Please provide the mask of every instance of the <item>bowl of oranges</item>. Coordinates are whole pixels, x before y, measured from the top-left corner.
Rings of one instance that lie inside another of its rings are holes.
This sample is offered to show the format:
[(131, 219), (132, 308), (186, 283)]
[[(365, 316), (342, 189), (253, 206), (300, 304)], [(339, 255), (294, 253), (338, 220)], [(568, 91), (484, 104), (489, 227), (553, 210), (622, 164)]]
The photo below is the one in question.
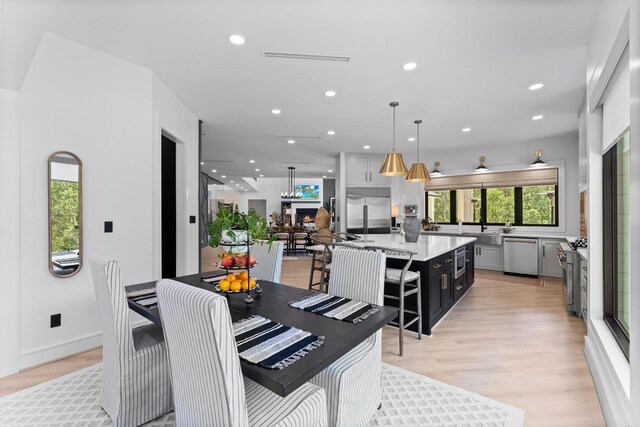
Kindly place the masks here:
[(215, 286), (216, 291), (220, 292), (229, 293), (236, 293), (245, 292), (255, 288), (256, 286), (256, 281), (254, 278), (250, 278), (247, 271), (242, 271), (237, 274), (229, 274), (224, 278), (218, 282)]

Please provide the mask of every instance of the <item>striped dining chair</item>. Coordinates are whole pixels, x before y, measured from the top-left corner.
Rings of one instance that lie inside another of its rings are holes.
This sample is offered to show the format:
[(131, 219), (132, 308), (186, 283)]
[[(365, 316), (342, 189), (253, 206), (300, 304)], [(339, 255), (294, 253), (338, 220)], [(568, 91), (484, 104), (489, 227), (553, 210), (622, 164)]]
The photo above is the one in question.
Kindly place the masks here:
[(306, 426), (321, 427), (327, 424), (326, 396), (324, 390), (309, 383), (303, 385), (284, 398), (242, 376), (238, 354), (226, 298), (212, 292), (167, 279), (157, 282), (157, 291), (160, 314), (166, 337), (173, 383), (176, 425), (194, 427), (213, 427), (277, 426), (281, 427)]
[[(327, 368), (311, 380), (312, 383), (325, 389), (327, 394), (328, 418), (330, 426), (346, 427), (367, 426), (381, 403), (382, 397), (381, 356), (381, 331), (378, 331)], [(383, 253), (341, 247), (333, 252), (331, 273), (329, 287), (331, 294), (383, 306), (383, 299), (386, 257)]]
[(90, 263), (103, 331), (103, 361), (101, 399), (101, 405), (110, 417), (114, 426), (137, 426), (145, 423), (173, 410), (171, 391), (170, 374), (162, 328), (152, 324), (139, 327), (132, 330), (129, 318), (129, 311), (123, 281), (118, 262), (91, 256)]
[(279, 283), (281, 274), (284, 243), (279, 241), (274, 241), (271, 245), (258, 243), (255, 244), (250, 247), (250, 255), (254, 257), (256, 261), (256, 265), (251, 270), (251, 276), (259, 280), (266, 280)]

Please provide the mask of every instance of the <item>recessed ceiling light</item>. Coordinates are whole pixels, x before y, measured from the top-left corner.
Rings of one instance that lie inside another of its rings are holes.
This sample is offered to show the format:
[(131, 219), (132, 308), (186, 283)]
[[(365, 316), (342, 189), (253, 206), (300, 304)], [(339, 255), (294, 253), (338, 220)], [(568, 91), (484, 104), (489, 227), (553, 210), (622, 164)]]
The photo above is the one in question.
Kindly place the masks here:
[(261, 177), (264, 177), (264, 175), (262, 174), (258, 175)]
[(236, 184), (236, 186), (239, 186), (239, 184)]
[(534, 84), (530, 85), (528, 89), (532, 91), (535, 90), (541, 89), (544, 85), (543, 83), (536, 83)]
[(281, 114), (281, 110), (279, 109), (273, 109), (271, 110), (272, 114), (277, 115)]
[(466, 133), (471, 131), (471, 128), (467, 127), (465, 128), (464, 129), (463, 127), (462, 132), (465, 132)]
[(411, 142), (415, 141), (415, 138), (413, 137), (411, 137), (407, 139), (409, 140), (407, 141)]
[(295, 142), (296, 141), (291, 139), (287, 141), (289, 144), (294, 144)]
[(221, 178), (226, 178), (226, 176), (224, 175), (222, 175)]
[(261, 170), (258, 168), (256, 168), (255, 171), (258, 172)]
[(329, 169), (328, 172), (331, 173), (334, 171), (331, 169)]
[(417, 66), (417, 64), (413, 62), (408, 62), (403, 65), (403, 69), (408, 71), (410, 70), (414, 70)]
[(322, 178), (327, 178), (327, 176), (325, 175), (323, 175)]
[(204, 162), (200, 162), (201, 165), (204, 165)]
[(325, 95), (328, 97), (334, 97), (336, 94), (336, 92), (332, 90), (329, 90), (325, 92)]
[(370, 146), (368, 145), (365, 145), (364, 144), (363, 149), (367, 150), (370, 149)]
[(255, 160), (252, 159), (248, 161), (253, 164), (254, 162), (255, 164)]
[(232, 181), (231, 179), (230, 183), (234, 183), (233, 179)]
[(211, 172), (216, 173), (217, 173), (217, 170), (213, 169), (212, 168)]
[(331, 130), (330, 130), (326, 133), (329, 135), (335, 135), (335, 131)]
[(245, 43), (245, 39), (243, 36), (236, 34), (234, 34), (229, 36), (229, 41), (233, 44), (238, 45), (242, 45)]
[(543, 115), (536, 115), (532, 117), (532, 120), (539, 120), (543, 119)]

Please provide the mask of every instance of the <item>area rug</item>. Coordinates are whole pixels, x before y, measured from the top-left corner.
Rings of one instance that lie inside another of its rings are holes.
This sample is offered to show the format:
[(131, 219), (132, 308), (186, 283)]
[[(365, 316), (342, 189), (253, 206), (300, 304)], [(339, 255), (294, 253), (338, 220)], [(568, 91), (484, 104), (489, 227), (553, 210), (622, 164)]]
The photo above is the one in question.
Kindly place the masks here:
[[(411, 372), (383, 363), (383, 399), (381, 408), (371, 421), (370, 426), (418, 426), (519, 427), (523, 425), (524, 414), (523, 410)], [(4, 397), (0, 399), (0, 426), (102, 426), (111, 425), (111, 420), (99, 405), (101, 373), (102, 363), (87, 368)], [(175, 417), (172, 412), (145, 425), (156, 427), (175, 427)]]

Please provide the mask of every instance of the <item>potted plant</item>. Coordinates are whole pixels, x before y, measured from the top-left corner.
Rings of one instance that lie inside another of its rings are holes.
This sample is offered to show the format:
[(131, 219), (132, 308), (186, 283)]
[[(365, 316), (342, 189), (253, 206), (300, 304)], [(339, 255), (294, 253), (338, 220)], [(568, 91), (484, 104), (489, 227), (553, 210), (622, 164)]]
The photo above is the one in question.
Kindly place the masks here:
[(251, 240), (265, 242), (270, 245), (276, 239), (269, 234), (267, 218), (260, 217), (253, 208), (247, 214), (243, 214), (238, 211), (237, 205), (230, 204), (219, 209), (216, 213), (216, 218), (209, 226), (209, 232), (210, 238), (209, 245), (213, 247), (222, 246), (227, 252), (238, 253), (245, 253), (247, 249), (246, 245), (237, 245)]

